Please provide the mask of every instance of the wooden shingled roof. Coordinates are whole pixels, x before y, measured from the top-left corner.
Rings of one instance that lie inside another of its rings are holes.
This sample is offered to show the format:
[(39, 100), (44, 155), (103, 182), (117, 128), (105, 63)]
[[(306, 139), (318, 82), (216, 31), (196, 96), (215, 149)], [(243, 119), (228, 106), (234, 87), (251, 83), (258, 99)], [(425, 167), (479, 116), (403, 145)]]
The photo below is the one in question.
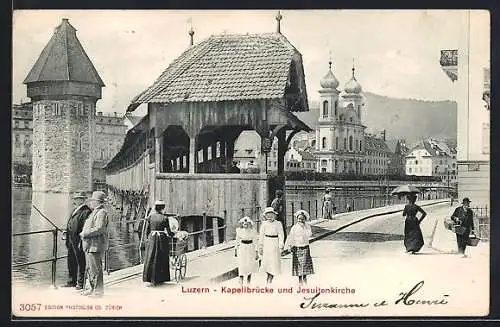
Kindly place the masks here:
[(276, 99), (283, 98), (289, 79), (291, 67), (295, 67), (297, 72), (299, 88), (305, 98), (306, 108), (298, 108), (294, 111), (308, 111), (304, 73), (300, 54), (284, 36), (277, 33), (251, 35), (220, 35), (212, 36), (196, 45), (192, 46), (171, 63), (168, 67), (150, 87), (133, 99), (127, 111), (132, 111), (143, 103), (207, 102), (259, 99)]
[(71, 25), (67, 19), (63, 19), (61, 24), (56, 28), (54, 33), (50, 40), (43, 50), (35, 64), (30, 71), (24, 81), (25, 84), (34, 82), (49, 81), (72, 81), (89, 83), (101, 86), (105, 86), (97, 71), (83, 48), (76, 35), (76, 29)]

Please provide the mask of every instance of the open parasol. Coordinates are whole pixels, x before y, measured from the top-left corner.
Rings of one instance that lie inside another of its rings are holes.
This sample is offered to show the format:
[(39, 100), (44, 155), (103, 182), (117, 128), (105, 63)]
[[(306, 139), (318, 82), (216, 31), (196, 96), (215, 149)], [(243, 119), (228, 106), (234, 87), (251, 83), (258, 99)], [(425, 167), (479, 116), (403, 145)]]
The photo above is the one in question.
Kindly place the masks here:
[(397, 187), (391, 192), (391, 195), (395, 195), (400, 196), (410, 194), (417, 194), (421, 192), (419, 189), (412, 185), (401, 185)]

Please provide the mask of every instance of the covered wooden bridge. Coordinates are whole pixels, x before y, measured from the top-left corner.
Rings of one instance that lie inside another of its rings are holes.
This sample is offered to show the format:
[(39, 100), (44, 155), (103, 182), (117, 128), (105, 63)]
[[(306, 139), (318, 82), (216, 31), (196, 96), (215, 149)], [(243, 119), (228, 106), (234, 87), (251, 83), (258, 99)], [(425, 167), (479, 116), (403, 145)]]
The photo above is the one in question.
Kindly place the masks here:
[[(132, 113), (139, 105), (148, 103), (148, 114), (137, 125), (128, 132), (121, 150), (106, 166), (106, 179), (111, 195), (115, 197), (115, 201), (129, 202), (132, 198), (137, 213), (138, 202), (151, 204), (155, 199), (163, 199), (167, 204), (167, 210), (185, 216), (213, 217), (211, 221), (203, 219), (201, 225), (204, 229), (211, 225), (214, 231), (223, 223), (227, 227), (222, 234), (213, 233), (214, 244), (220, 240), (233, 238), (237, 221), (245, 214), (257, 221), (260, 209), (268, 204), (276, 188), (284, 188), (284, 156), (292, 136), (301, 131), (312, 131), (309, 127), (296, 117), (293, 112), (309, 111), (301, 53), (280, 33), (253, 35), (216, 35), (192, 46), (171, 63), (153, 84), (135, 98), (126, 110)], [(257, 174), (239, 174), (232, 170), (233, 153), (235, 141), (242, 131), (255, 130), (261, 137), (261, 167), (266, 167), (266, 155), (271, 149), (272, 140), (276, 137), (278, 141), (278, 178), (270, 178), (266, 169)]]

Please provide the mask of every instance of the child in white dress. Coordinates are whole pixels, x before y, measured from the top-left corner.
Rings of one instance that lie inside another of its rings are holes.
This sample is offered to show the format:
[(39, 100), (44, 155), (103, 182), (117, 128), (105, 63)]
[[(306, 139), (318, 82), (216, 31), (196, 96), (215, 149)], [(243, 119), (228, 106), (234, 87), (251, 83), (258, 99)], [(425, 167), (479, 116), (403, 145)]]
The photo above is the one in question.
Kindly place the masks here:
[(264, 212), (266, 220), (262, 222), (259, 235), (259, 252), (262, 257), (261, 270), (267, 272), (267, 282), (268, 284), (272, 283), (274, 276), (280, 274), (281, 270), (281, 255), (284, 245), (284, 233), (282, 223), (276, 220), (277, 212), (271, 207), (267, 207)]
[(240, 278), (240, 284), (243, 284), (245, 276), (248, 284), (250, 284), (252, 273), (256, 272), (258, 267), (258, 254), (256, 245), (257, 241), (257, 234), (253, 226), (253, 221), (248, 217), (244, 217), (239, 220), (240, 227), (236, 229), (236, 239), (235, 256), (237, 257), (239, 280)]

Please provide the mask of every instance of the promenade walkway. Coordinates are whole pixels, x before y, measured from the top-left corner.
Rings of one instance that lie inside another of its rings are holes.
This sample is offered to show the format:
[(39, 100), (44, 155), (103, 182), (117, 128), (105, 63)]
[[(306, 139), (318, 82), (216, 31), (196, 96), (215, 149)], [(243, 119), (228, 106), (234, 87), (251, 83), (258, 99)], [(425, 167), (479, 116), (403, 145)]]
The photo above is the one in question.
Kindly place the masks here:
[[(118, 271), (105, 276), (105, 297), (101, 299), (90, 299), (80, 295), (72, 289), (30, 289), (24, 286), (13, 285), (13, 309), (17, 314), (16, 305), (27, 300), (47, 306), (52, 305), (59, 309), (47, 309), (36, 312), (23, 312), (27, 315), (38, 316), (144, 316), (221, 316), (237, 313), (232, 309), (226, 312), (232, 303), (244, 301), (261, 301), (265, 298), (257, 297), (248, 299), (232, 295), (211, 300), (218, 293), (223, 296), (222, 287), (239, 287), (235, 278), (237, 273), (233, 247), (234, 241), (197, 251), (188, 254), (188, 263), (187, 278), (180, 283), (170, 282), (155, 288), (146, 287), (142, 282), (142, 265)], [(405, 255), (384, 254), (367, 260), (350, 260), (339, 265), (328, 259), (317, 267), (316, 280), (331, 280), (331, 272), (335, 271), (335, 280), (351, 283), (362, 290), (369, 291), (375, 296), (378, 289), (392, 295), (399, 286), (412, 287), (412, 283), (424, 278), (429, 285), (439, 285), (444, 273), (447, 277), (455, 269), (467, 272), (467, 276), (482, 276), (471, 283), (482, 288), (466, 289), (472, 292), (484, 289), (483, 284), (489, 280), (484, 271), (488, 263), (488, 243), (482, 243), (478, 247), (469, 249), (472, 258), (460, 260), (457, 256), (425, 255), (410, 258)], [(336, 232), (362, 221), (369, 222), (370, 218), (400, 212), (405, 205), (393, 206), (339, 214), (332, 220), (321, 220), (313, 221), (313, 247), (324, 247), (329, 243), (317, 242)], [(444, 247), (434, 248), (438, 242), (445, 243), (450, 249), (455, 247), (449, 231), (441, 230), (442, 220), (449, 210), (446, 206), (447, 201), (431, 200), (418, 203), (424, 207), (429, 206), (430, 218), (422, 227), (424, 234), (432, 237), (426, 237), (426, 244), (430, 244), (423, 252), (430, 254), (448, 249)], [(284, 274), (278, 280), (274, 287), (296, 285), (295, 278)], [(297, 301), (297, 297), (280, 297), (276, 294), (266, 297), (266, 301), (276, 302)], [(403, 280), (393, 285), (386, 279), (394, 275), (395, 267), (405, 267), (398, 276)], [(211, 294), (186, 294), (185, 290), (189, 289), (206, 290)], [(306, 315), (324, 315), (330, 312), (308, 311)], [(289, 270), (290, 259), (284, 258), (284, 269)], [(243, 310), (236, 315), (254, 315), (254, 313)], [(381, 285), (368, 285), (376, 279), (380, 279)], [(362, 310), (359, 314), (372, 315), (370, 311)], [(343, 310), (333, 315), (350, 315)], [(255, 281), (258, 285), (263, 277), (258, 275)], [(485, 294), (477, 294), (479, 300), (484, 300)], [(443, 264), (437, 274), (434, 268)], [(354, 297), (341, 297), (345, 302)], [(381, 284), (392, 285), (390, 290)], [(451, 290), (454, 285), (445, 285)], [(278, 313), (273, 308), (273, 315)], [(256, 304), (255, 308), (263, 306)], [(302, 310), (296, 313), (302, 315)]]

